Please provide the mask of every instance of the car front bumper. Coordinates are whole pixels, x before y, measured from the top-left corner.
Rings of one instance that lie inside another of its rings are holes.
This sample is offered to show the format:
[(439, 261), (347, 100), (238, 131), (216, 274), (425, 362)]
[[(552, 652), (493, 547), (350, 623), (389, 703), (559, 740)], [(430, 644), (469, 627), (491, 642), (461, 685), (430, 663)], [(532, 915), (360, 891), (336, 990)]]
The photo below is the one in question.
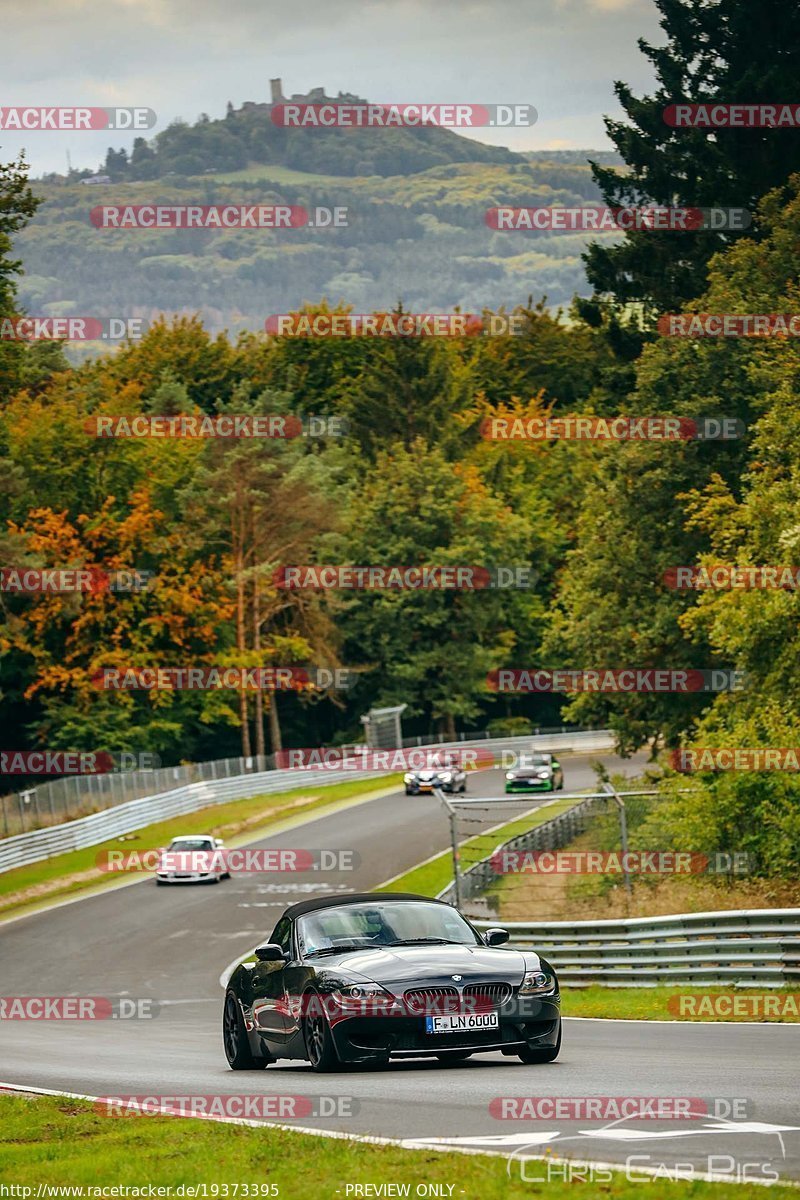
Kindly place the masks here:
[(552, 791), (555, 787), (555, 782), (553, 778), (545, 780), (527, 781), (507, 781), (505, 787), (505, 793), (523, 792)]
[(379, 1058), (434, 1056), (449, 1052), (500, 1052), (512, 1055), (525, 1048), (550, 1048), (557, 1044), (560, 1025), (560, 1007), (557, 1000), (524, 1003), (516, 1002), (505, 1006), (499, 1011), (499, 1026), (472, 1032), (462, 1031), (432, 1034), (425, 1031), (425, 1016), (365, 1016), (343, 1017), (331, 1023), (331, 1032), (339, 1058), (345, 1062), (356, 1062)]
[(179, 883), (207, 882), (216, 877), (216, 872), (198, 872), (186, 873), (164, 872), (156, 872), (156, 879), (160, 882), (181, 884)]

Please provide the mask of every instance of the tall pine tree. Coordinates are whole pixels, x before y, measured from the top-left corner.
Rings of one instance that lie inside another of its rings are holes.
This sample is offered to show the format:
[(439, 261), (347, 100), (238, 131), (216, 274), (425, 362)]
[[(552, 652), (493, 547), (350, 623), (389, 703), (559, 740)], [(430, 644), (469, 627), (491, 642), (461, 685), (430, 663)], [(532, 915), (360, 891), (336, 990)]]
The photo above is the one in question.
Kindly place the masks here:
[[(656, 0), (668, 44), (658, 49), (640, 38), (639, 45), (654, 67), (659, 86), (654, 94), (638, 99), (624, 82), (615, 82), (615, 92), (629, 121), (605, 120), (607, 131), (629, 169), (625, 173), (593, 163), (593, 175), (608, 206), (636, 204), (743, 207), (752, 211), (766, 191), (785, 185), (791, 173), (800, 171), (800, 130), (793, 128), (675, 129), (664, 121), (664, 108), (675, 103), (800, 103), (800, 7), (783, 0)], [(674, 310), (703, 292), (709, 258), (741, 235), (733, 232), (627, 232), (624, 241), (609, 247), (593, 243), (584, 258), (596, 296), (610, 295), (618, 304), (641, 302), (649, 313)], [(745, 236), (762, 236), (757, 221)]]

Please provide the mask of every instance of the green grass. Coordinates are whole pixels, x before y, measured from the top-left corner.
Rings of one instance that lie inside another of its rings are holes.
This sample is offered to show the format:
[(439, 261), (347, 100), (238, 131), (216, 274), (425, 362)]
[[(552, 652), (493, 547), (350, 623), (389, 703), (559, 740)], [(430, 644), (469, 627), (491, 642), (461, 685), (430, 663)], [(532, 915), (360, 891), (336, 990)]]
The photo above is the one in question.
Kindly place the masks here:
[(105, 850), (142, 851), (164, 845), (173, 837), (180, 834), (211, 833), (224, 839), (231, 845), (254, 840), (279, 822), (357, 797), (373, 794), (381, 795), (396, 789), (401, 777), (397, 775), (373, 780), (343, 782), (316, 788), (308, 786), (283, 793), (268, 794), (212, 806), (145, 827), (119, 838), (114, 838), (84, 849), (63, 854), (0, 874), (0, 914), (13, 912), (92, 888), (112, 886), (120, 881), (121, 873), (104, 873), (96, 869), (96, 857)]
[[(460, 844), (462, 870), (470, 864), (491, 854), (498, 844), (549, 820), (579, 803), (575, 798), (555, 801), (533, 814), (518, 818), (499, 827), (492, 833), (481, 833)], [(448, 850), (421, 864), (382, 886), (377, 891), (408, 891), (430, 896), (434, 896), (445, 888), (452, 880), (452, 852)]]
[[(65, 1098), (0, 1096), (0, 1177), (8, 1184), (31, 1188), (34, 1197), (38, 1185), (93, 1188), (92, 1197), (108, 1196), (110, 1187), (169, 1187), (205, 1185), (211, 1198), (213, 1185), (239, 1186), (274, 1185), (281, 1200), (332, 1200), (356, 1195), (352, 1185), (381, 1184), (410, 1185), (409, 1195), (414, 1196), (417, 1185), (437, 1183), (456, 1200), (500, 1200), (535, 1197), (562, 1200), (575, 1197), (575, 1183), (556, 1181), (543, 1184), (522, 1181), (517, 1167), (509, 1176), (505, 1160), (320, 1138), (267, 1127), (251, 1128), (181, 1118), (139, 1117), (111, 1119), (95, 1112), (89, 1103)], [(735, 1185), (655, 1180), (645, 1188), (648, 1200), (741, 1200), (743, 1194)], [(589, 1191), (612, 1200), (640, 1195), (640, 1184), (627, 1181), (622, 1173), (614, 1173), (610, 1180)], [(781, 1185), (770, 1188), (772, 1200), (796, 1200), (797, 1190)]]
[[(781, 1023), (800, 1023), (800, 993), (785, 989), (740, 989), (712, 988), (699, 983), (691, 987), (613, 988), (594, 986), (562, 989), (562, 1012), (566, 1016), (644, 1020), (680, 1020), (720, 1022), (767, 1021)], [(781, 1016), (761, 1012), (755, 1013), (708, 1014), (691, 1008), (683, 1008), (687, 1015), (681, 1018), (677, 998), (681, 996), (706, 996), (729, 995), (733, 993), (744, 1002), (750, 997), (767, 995), (769, 999), (780, 999), (788, 995), (793, 997), (795, 1012), (790, 1011)]]

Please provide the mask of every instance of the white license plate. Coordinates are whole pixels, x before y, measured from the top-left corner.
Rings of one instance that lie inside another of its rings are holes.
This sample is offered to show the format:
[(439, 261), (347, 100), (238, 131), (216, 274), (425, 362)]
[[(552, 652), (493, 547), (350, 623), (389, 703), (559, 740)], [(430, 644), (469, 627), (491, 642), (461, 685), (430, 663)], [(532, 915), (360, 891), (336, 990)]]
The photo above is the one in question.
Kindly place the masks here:
[(496, 1010), (488, 1013), (472, 1014), (458, 1014), (426, 1017), (426, 1033), (436, 1033), (467, 1032), (499, 1027), (499, 1016)]

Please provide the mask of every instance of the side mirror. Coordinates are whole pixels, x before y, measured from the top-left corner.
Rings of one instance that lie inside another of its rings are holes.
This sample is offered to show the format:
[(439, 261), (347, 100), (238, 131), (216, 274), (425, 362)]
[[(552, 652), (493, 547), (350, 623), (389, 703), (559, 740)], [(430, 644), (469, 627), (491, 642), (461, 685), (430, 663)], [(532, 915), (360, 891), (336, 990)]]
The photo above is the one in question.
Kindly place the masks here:
[(492, 927), (485, 931), (484, 937), (485, 941), (488, 946), (497, 946), (509, 940), (509, 933), (506, 929), (499, 927)]
[(256, 948), (254, 952), (258, 961), (284, 961), (284, 950), (276, 943), (266, 943)]

